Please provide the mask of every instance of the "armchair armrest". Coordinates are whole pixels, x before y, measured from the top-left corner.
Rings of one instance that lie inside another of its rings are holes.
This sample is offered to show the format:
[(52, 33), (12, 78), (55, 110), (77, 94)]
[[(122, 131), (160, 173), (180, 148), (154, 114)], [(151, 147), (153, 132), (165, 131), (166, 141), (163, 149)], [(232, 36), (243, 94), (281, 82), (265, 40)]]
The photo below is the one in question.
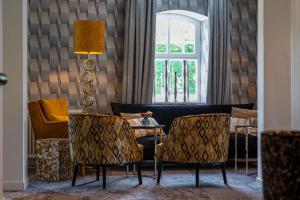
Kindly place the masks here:
[(46, 122), (43, 124), (43, 128), (44, 130), (42, 134), (41, 135), (40, 139), (51, 138), (68, 138), (68, 121), (53, 121), (51, 122)]

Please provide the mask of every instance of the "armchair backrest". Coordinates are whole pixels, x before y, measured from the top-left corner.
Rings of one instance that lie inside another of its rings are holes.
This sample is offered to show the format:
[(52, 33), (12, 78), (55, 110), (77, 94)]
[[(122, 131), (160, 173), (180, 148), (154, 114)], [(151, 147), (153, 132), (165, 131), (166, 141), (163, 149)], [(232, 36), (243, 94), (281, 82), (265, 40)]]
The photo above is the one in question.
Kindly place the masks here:
[(33, 100), (28, 103), (28, 109), (31, 122), (31, 123), (34, 133), (36, 139), (42, 138), (40, 136), (43, 132), (43, 127), (45, 122), (47, 121), (44, 115), (43, 114), (38, 100)]
[(49, 121), (46, 117), (41, 106), (40, 100), (34, 100), (29, 102), (28, 103), (28, 108), (30, 119), (34, 134), (36, 141), (37, 139), (58, 138), (67, 138), (68, 134), (68, 121), (65, 120), (61, 121)]
[(72, 159), (76, 164), (97, 165), (110, 165), (126, 163), (132, 163), (140, 161), (142, 158), (142, 153), (139, 149), (134, 137), (129, 128), (129, 123), (125, 120), (119, 117), (108, 115), (84, 114), (69, 114), (69, 133), (71, 148), (71, 155)]
[(229, 114), (203, 114), (201, 115), (196, 115), (180, 117), (175, 119), (172, 123), (167, 138), (163, 147), (163, 151), (159, 159), (167, 162), (190, 163), (196, 164), (199, 163), (219, 163), (226, 162), (228, 157), (229, 134), (230, 118)]

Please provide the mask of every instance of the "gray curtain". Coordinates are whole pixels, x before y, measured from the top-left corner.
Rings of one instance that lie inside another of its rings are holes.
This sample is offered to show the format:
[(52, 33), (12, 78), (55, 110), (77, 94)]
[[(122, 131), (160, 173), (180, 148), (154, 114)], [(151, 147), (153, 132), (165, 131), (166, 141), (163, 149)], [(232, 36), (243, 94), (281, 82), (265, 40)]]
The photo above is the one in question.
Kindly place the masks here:
[(153, 88), (154, 68), (155, 29), (156, 13), (156, 0), (126, 0), (125, 19), (125, 29), (124, 52), (123, 84), (122, 87), (122, 103), (151, 103), (152, 101)]
[(228, 0), (208, 0), (208, 11), (210, 31), (209, 58), (208, 80), (207, 99), (207, 104), (227, 104), (231, 103), (231, 95), (230, 97), (231, 89), (231, 72), (229, 67), (228, 58), (228, 46), (229, 44), (228, 39), (229, 31), (228, 33), (229, 19)]

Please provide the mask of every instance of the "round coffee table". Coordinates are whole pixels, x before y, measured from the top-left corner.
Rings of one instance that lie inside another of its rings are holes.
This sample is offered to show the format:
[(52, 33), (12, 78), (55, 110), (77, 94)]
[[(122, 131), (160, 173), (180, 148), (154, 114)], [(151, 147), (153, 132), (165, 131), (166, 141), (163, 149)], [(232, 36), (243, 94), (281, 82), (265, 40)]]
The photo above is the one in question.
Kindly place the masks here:
[(163, 127), (164, 129), (165, 125), (149, 125), (135, 126), (136, 125), (128, 127), (134, 131), (140, 129), (144, 129), (149, 130), (149, 129), (153, 130), (154, 134), (153, 133), (154, 139), (154, 178), (156, 178), (157, 172), (157, 139), (156, 141), (157, 134), (157, 130), (159, 130), (160, 138), (160, 143), (164, 142), (163, 141)]

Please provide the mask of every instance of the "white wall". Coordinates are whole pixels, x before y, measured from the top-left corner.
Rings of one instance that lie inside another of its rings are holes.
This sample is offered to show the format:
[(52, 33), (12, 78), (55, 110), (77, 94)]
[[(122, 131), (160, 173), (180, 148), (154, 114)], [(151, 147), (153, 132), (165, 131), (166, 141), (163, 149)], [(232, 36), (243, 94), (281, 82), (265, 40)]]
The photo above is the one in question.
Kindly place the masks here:
[[(3, 141), (2, 143), (3, 137), (3, 117), (2, 94), (2, 89), (0, 86), (0, 199), (4, 198), (3, 197), (3, 159)], [(4, 71), (3, 70), (3, 56), (2, 45), (3, 47), (2, 34), (3, 30), (2, 29), (2, 0), (0, 0), (0, 72)]]
[(4, 190), (23, 190), (27, 185), (27, 133), (27, 0), (3, 0), (3, 49), (6, 49), (3, 53), (4, 71), (8, 75), (9, 83), (3, 89), (3, 110), (4, 114), (3, 139), (4, 156), (3, 160), (4, 176)]
[[(300, 69), (300, 23), (300, 0), (259, 0), (258, 3), (258, 98), (259, 126), (259, 132), (267, 130), (285, 130), (296, 129), (300, 130)], [(262, 173), (260, 145), (261, 134), (259, 134), (258, 141), (259, 141), (258, 150), (258, 179), (262, 179)]]
[(258, 44), (257, 49), (258, 47), (257, 54), (257, 83), (258, 87), (257, 89), (258, 97), (257, 101), (258, 109), (258, 133), (259, 131), (258, 138), (258, 173), (257, 178), (262, 181), (262, 177), (261, 154), (261, 134), (260, 134), (264, 129), (264, 41), (263, 43), (264, 35), (264, 0), (258, 0), (258, 29), (257, 40)]
[(291, 19), (291, 0), (265, 0), (264, 11), (264, 111), (264, 121), (265, 129), (291, 129)]
[(291, 11), (292, 19), (292, 43), (291, 41), (292, 47), (292, 99), (292, 121), (291, 128), (295, 130), (300, 130), (300, 1), (298, 0), (292, 0), (291, 6), (292, 8), (292, 13)]

